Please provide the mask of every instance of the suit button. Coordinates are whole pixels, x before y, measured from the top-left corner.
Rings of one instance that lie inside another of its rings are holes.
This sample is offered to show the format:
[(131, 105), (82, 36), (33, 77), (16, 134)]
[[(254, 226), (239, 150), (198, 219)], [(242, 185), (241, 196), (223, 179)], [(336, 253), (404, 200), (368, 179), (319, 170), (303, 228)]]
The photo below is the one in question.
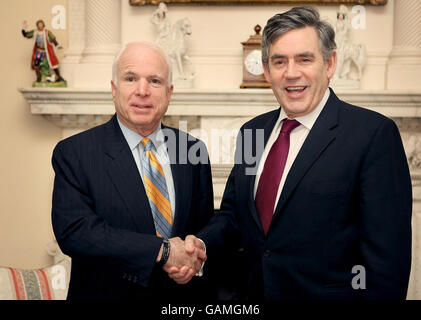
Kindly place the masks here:
[(271, 256), (271, 251), (269, 250), (265, 250), (264, 255), (267, 259), (268, 258)]

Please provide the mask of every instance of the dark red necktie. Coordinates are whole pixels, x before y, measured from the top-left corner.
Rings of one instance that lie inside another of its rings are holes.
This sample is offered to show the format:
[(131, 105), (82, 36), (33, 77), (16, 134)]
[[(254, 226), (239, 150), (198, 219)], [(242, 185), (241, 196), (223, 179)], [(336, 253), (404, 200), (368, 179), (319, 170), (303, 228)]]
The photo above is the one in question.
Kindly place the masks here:
[(269, 228), (273, 216), (274, 208), (279, 186), (289, 151), (290, 141), (290, 132), (301, 124), (298, 121), (285, 119), (282, 126), (279, 136), (272, 146), (264, 164), (264, 168), (260, 177), (255, 199), (256, 207), (260, 216), (263, 228), (266, 234)]

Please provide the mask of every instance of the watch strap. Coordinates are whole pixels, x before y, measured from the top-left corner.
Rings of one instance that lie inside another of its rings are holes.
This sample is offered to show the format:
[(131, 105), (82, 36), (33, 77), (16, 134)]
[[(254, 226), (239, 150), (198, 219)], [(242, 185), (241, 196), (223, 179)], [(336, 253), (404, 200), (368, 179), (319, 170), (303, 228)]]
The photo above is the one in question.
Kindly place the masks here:
[(163, 239), (163, 243), (162, 241), (163, 248), (161, 258), (159, 262), (157, 264), (162, 267), (167, 263), (170, 253), (170, 243), (168, 239)]

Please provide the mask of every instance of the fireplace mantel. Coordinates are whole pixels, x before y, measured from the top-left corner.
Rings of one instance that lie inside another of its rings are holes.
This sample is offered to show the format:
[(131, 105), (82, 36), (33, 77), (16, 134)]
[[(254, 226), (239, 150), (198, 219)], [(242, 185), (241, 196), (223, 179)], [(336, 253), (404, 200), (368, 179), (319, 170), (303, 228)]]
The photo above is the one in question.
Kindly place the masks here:
[[(179, 89), (174, 91), (169, 109), (168, 108), (167, 116), (206, 116), (251, 117), (272, 110), (278, 106), (271, 89)], [(19, 90), (23, 95), (30, 105), (31, 114), (38, 115), (72, 116), (79, 115), (114, 115), (114, 107), (110, 89), (86, 88), (20, 88)], [(396, 118), (421, 118), (421, 92), (415, 91), (398, 91), (386, 90), (382, 91), (358, 90), (339, 90), (335, 92), (343, 101), (379, 112), (389, 117)]]

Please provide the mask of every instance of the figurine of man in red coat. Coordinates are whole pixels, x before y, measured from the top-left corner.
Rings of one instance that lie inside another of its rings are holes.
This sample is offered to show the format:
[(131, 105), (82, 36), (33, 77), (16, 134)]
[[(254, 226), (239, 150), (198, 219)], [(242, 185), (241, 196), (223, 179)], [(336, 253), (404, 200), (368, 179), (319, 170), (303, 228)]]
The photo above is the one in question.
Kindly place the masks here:
[[(22, 35), (27, 38), (34, 38), (35, 42), (32, 55), (31, 63), (31, 67), (35, 70), (37, 78), (36, 83), (34, 84), (44, 82), (44, 78), (43, 75), (49, 75), (49, 69), (53, 69), (56, 75), (55, 83), (63, 84), (60, 86), (66, 86), (66, 80), (61, 77), (59, 70), (59, 62), (54, 52), (53, 44), (58, 49), (62, 49), (62, 45), (59, 45), (53, 33), (45, 28), (45, 24), (43, 20), (37, 20), (36, 25), (37, 29), (27, 31), (28, 25), (26, 21), (23, 22)], [(48, 72), (43, 73), (43, 67), (47, 69)]]

